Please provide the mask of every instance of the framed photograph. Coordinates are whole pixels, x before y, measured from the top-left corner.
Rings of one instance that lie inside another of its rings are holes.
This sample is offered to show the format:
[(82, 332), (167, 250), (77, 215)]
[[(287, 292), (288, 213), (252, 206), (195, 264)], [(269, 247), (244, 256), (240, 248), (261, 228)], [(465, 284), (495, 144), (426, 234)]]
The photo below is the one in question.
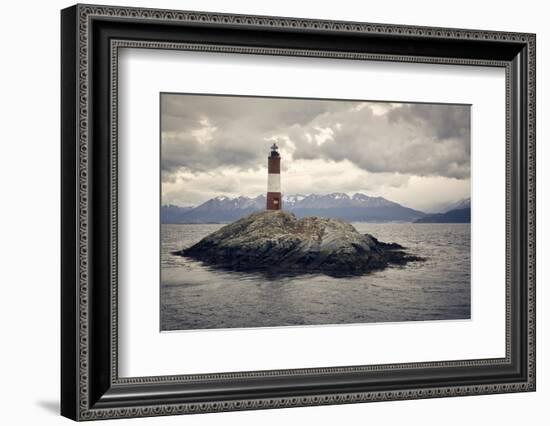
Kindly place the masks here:
[(535, 34), (85, 5), (77, 5), (61, 11), (62, 87), (62, 152), (61, 413), (74, 420), (86, 420), (535, 391)]

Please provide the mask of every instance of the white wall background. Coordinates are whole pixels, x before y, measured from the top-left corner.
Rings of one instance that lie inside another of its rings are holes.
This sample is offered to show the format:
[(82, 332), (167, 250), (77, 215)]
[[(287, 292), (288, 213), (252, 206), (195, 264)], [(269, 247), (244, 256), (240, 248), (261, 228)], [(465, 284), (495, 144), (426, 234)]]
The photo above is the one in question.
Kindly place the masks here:
[[(65, 1), (53, 0), (48, 2), (14, 1), (2, 4), (0, 87), (0, 260), (0, 395), (2, 424), (69, 424), (68, 420), (58, 416), (59, 392), (59, 119), (59, 10), (73, 3)], [(550, 170), (544, 163), (550, 159), (549, 136), (550, 127), (545, 119), (550, 113), (549, 79), (550, 73), (550, 34), (544, 2), (535, 0), (513, 1), (506, 0), (445, 2), (428, 0), (371, 2), (340, 0), (332, 2), (284, 0), (270, 1), (224, 0), (126, 0), (114, 1), (103, 0), (103, 4), (121, 4), (135, 6), (318, 18), (435, 26), (537, 32), (538, 156), (538, 293), (538, 389), (536, 393), (348, 405), (146, 419), (120, 420), (118, 424), (141, 424), (238, 425), (315, 423), (325, 425), (351, 423), (429, 425), (467, 425), (485, 422), (503, 425), (546, 424), (550, 398), (550, 314), (550, 293), (546, 287), (550, 277), (547, 260), (550, 255), (549, 238), (550, 197), (546, 185), (550, 185)]]

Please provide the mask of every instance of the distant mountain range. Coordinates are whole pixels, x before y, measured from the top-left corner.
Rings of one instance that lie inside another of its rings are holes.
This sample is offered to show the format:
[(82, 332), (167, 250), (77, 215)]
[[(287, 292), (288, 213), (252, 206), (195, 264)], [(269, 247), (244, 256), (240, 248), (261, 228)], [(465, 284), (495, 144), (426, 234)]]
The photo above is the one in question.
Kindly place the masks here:
[(453, 205), (448, 208), (447, 211), (457, 210), (466, 209), (470, 209), (471, 207), (471, 199), (469, 198), (465, 198), (460, 200)]
[[(351, 197), (344, 193), (334, 193), (325, 195), (314, 194), (306, 195), (299, 194), (283, 196), (283, 209), (292, 212), (298, 217), (312, 216), (338, 218), (348, 221), (367, 222), (412, 222), (426, 216), (423, 212), (406, 207), (381, 197), (371, 197), (364, 194), (357, 193)], [(180, 207), (172, 205), (165, 205), (161, 207), (161, 223), (229, 223), (256, 211), (264, 210), (266, 205), (266, 198), (264, 194), (257, 197), (251, 198), (242, 196), (234, 198), (223, 196), (215, 197), (196, 207)]]
[(458, 201), (452, 208), (446, 212), (442, 213), (430, 214), (416, 220), (415, 219), (415, 223), (471, 223), (471, 202), (469, 198)]
[(163, 205), (161, 208), (161, 223), (181, 223), (181, 220), (186, 213), (193, 209), (193, 207), (181, 207), (173, 205)]

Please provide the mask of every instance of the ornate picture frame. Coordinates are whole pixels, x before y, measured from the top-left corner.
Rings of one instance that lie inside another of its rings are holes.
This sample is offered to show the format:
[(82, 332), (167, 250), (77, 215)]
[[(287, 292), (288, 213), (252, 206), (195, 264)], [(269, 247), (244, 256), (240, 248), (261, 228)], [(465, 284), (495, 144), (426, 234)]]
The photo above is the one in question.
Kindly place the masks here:
[[(85, 420), (335, 404), (530, 391), (535, 391), (535, 34), (517, 33), (271, 17), (87, 5), (77, 5), (61, 11), (62, 89), (61, 153), (62, 175), (61, 389), (61, 414), (75, 420)], [(181, 50), (358, 60), (484, 66), (504, 68), (506, 75), (506, 230), (506, 319), (506, 356), (501, 358), (313, 368), (143, 377), (119, 377), (117, 294), (118, 224), (117, 123), (118, 53), (120, 48)]]

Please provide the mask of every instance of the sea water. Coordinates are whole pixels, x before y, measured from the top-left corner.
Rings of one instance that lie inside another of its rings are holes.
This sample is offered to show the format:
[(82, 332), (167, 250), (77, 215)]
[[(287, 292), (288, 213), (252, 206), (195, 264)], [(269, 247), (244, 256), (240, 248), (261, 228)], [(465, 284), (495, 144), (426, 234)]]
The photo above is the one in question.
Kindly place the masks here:
[(402, 266), (393, 266), (361, 276), (337, 278), (321, 274), (310, 274), (295, 276), (267, 276), (263, 274), (222, 271), (171, 253), (192, 245), (224, 225), (212, 224), (175, 224), (161, 226), (161, 263), (160, 316), (161, 330), (268, 327), (308, 325), (465, 319), (470, 319), (470, 224), (352, 223), (359, 232), (371, 234), (383, 242), (396, 242), (406, 247), (408, 253), (426, 258), (425, 262), (412, 262)]

